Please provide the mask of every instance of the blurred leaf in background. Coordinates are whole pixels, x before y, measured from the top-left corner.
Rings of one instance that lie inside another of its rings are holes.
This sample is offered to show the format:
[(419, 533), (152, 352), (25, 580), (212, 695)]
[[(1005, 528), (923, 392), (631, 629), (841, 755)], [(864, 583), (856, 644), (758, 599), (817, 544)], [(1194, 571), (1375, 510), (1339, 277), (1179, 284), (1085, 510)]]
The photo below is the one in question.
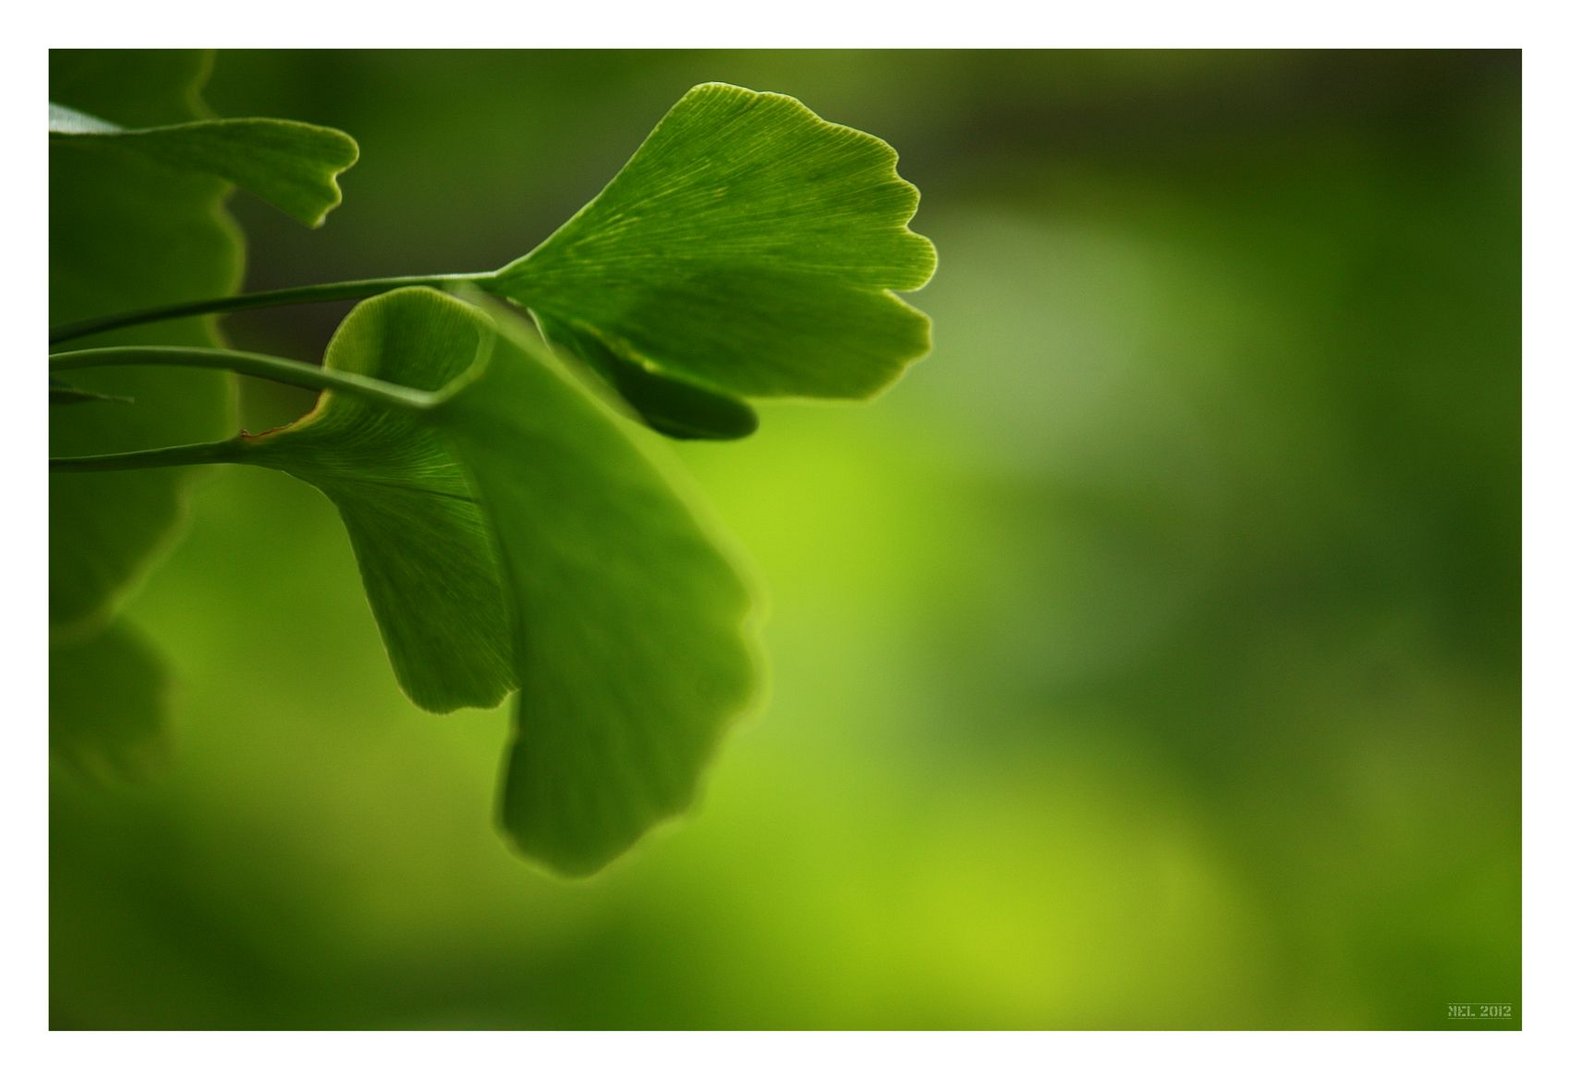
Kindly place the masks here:
[[(202, 109), (196, 90), (206, 76), (207, 60), (196, 52), (94, 53), (56, 49), (50, 56), (50, 327), (109, 312), (161, 305), (230, 291), (239, 281), (243, 239), (221, 205), (229, 186), (214, 176), (172, 168), (133, 149), (136, 140), (117, 135), (56, 134), (55, 102), (127, 125), (168, 125), (193, 119)], [(54, 632), (77, 638), (97, 632), (112, 616), (119, 599), (178, 532), (188, 471), (145, 471), (125, 476), (77, 475), (53, 476), (50, 489), (50, 625)], [(114, 452), (219, 437), (232, 424), (232, 382), (225, 377), (185, 378), (163, 371), (81, 373), (77, 389), (141, 401), (141, 409), (92, 402), (50, 418), (50, 456)], [(93, 339), (89, 344), (127, 344), (156, 339), (171, 345), (215, 344), (210, 320), (186, 320), (153, 330), (135, 329)]]
[[(1520, 1001), (1520, 56), (1494, 52), (1086, 53), (320, 53), (221, 53), (206, 95), (220, 113), (291, 116), (353, 132), (363, 152), (329, 228), (309, 233), (240, 198), (233, 207), (253, 239), (249, 287), (499, 265), (540, 241), (618, 168), (682, 90), (710, 79), (779, 91), (891, 142), (924, 197), (918, 223), (945, 256), (920, 305), (934, 318), (936, 351), (869, 409), (765, 403), (761, 430), (742, 443), (679, 449), (770, 585), (771, 705), (735, 736), (696, 816), (582, 887), (549, 882), (496, 845), (489, 826), (500, 711), (424, 716), (397, 692), (333, 507), (303, 484), (260, 470), (225, 470), (197, 493), (189, 537), (128, 607), (174, 668), (178, 753), (151, 784), (100, 790), (57, 775), (51, 800), (51, 1020), (56, 1027), (1442, 1027), (1449, 1001)], [(237, 346), (317, 356), (342, 307), (232, 318)], [(241, 413), (252, 431), (300, 415), (310, 399), (249, 387)]]

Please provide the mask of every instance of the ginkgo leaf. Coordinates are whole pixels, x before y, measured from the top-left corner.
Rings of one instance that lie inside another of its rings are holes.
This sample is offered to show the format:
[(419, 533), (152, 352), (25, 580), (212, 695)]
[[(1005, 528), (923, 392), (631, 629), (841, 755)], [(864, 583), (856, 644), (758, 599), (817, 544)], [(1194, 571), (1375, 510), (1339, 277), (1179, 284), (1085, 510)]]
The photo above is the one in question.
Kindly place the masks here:
[[(419, 621), (440, 641), (430, 663), (447, 662), (493, 610), (484, 603), (480, 551), (495, 552), (495, 594), (508, 620), (498, 638), (516, 687), (514, 732), (499, 811), (503, 827), (524, 853), (565, 874), (596, 871), (660, 820), (687, 807), (721, 734), (751, 702), (757, 683), (753, 590), (714, 537), (713, 528), (616, 418), (505, 312), (499, 327), (478, 309), (431, 289), (403, 289), (363, 302), (344, 321), (328, 353), (332, 365), (420, 389), (453, 388), (440, 405), (419, 412), (331, 399), (302, 425), (258, 440), (236, 459), (287, 470), (322, 486), (343, 509), (369, 589), (394, 569), (413, 598), (391, 617)], [(455, 569), (476, 579), (472, 602), (445, 603)], [(391, 494), (396, 508), (374, 520), (371, 505)], [(373, 601), (391, 649), (387, 604)], [(452, 382), (468, 363), (471, 382)]]
[(250, 118), (199, 120), (152, 127), (124, 127), (68, 106), (49, 102), (49, 130), (51, 142), (68, 142), (87, 148), (112, 148), (136, 153), (176, 171), (207, 174), (238, 185), (308, 225), (317, 227), (342, 199), (336, 176), (354, 164), (359, 153), (355, 140), (337, 130), (290, 120)]
[(49, 657), (49, 739), (52, 756), (95, 780), (137, 779), (167, 758), (166, 704), (168, 681), (162, 660), (141, 635), (122, 620), (85, 640), (52, 645)]
[[(236, 460), (283, 470), (321, 489), (336, 505), (351, 540), (367, 594), (398, 681), (411, 700), (425, 709), (443, 712), (466, 706), (493, 707), (515, 686), (509, 616), (490, 530), (469, 483), (444, 437), (425, 416), (374, 405), (354, 396), (326, 391), (312, 412), (291, 426), (240, 441)], [(424, 390), (438, 390), (469, 371), (493, 332), (465, 310), (417, 304), (392, 304), (343, 322), (329, 345), (324, 366)]]
[[(576, 352), (603, 350), (638, 372), (665, 377), (723, 396), (868, 397), (887, 385), (930, 348), (929, 319), (893, 294), (925, 285), (937, 264), (933, 245), (906, 227), (918, 203), (918, 190), (897, 175), (895, 150), (875, 136), (822, 120), (794, 98), (721, 84), (703, 84), (683, 95), (604, 191), (537, 248), (479, 284), (532, 310), (553, 339)], [(580, 357), (603, 370), (605, 361)]]
[[(107, 155), (70, 138), (49, 144), (49, 321), (54, 326), (111, 311), (161, 306), (196, 296), (227, 294), (240, 282), (240, 235), (221, 207), (229, 185), (211, 176), (173, 172), (138, 154)], [(153, 470), (114, 475), (50, 474), (49, 605), (51, 627), (79, 634), (108, 620), (116, 602), (178, 531), (188, 476), (185, 470)], [(126, 369), (75, 373), (70, 384), (82, 392), (135, 399), (135, 403), (53, 410), (48, 428), (51, 456), (95, 454), (213, 439), (233, 430), (232, 379), (210, 374)], [(196, 53), (50, 51), (50, 96), (79, 105), (138, 124), (178, 123), (196, 115), (195, 87), (205, 75), (206, 60)], [(90, 344), (214, 345), (210, 320), (189, 320), (101, 335)]]

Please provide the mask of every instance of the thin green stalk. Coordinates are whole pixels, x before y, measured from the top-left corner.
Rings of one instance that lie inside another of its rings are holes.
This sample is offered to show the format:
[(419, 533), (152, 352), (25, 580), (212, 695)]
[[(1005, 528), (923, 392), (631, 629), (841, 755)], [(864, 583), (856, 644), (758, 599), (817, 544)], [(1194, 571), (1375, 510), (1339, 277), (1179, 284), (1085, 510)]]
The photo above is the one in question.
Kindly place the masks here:
[(50, 344), (54, 345), (86, 336), (126, 327), (187, 317), (287, 305), (363, 298), (410, 286), (426, 286), (444, 289), (456, 284), (481, 283), (494, 276), (494, 272), (379, 278), (296, 287), (201, 300), (83, 320), (50, 329)]
[(384, 405), (407, 410), (425, 410), (440, 401), (442, 394), (413, 389), (382, 380), (265, 354), (214, 348), (163, 346), (122, 346), (69, 351), (50, 355), (49, 363), (50, 375), (65, 371), (120, 366), (168, 366), (225, 370), (309, 389), (346, 392)]
[(113, 471), (235, 462), (243, 451), (238, 438), (221, 441), (89, 456), (56, 458), (49, 459), (50, 472), (86, 472)]

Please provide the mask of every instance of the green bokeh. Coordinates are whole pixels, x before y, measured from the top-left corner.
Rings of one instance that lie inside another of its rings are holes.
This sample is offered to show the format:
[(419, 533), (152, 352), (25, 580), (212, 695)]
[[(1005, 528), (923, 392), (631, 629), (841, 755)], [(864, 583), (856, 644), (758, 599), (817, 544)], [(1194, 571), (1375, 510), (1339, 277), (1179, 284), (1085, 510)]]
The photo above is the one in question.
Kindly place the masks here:
[[(771, 704), (724, 745), (699, 810), (583, 885), (551, 881), (510, 854), (491, 826), (505, 711), (426, 716), (399, 696), (333, 507), (304, 484), (256, 469), (214, 469), (196, 493), (188, 536), (127, 607), (177, 672), (172, 762), (152, 783), (96, 788), (57, 774), (51, 804), (51, 1021), (58, 1027), (1450, 1027), (1447, 1003), (1520, 1003), (1520, 65), (1517, 53), (308, 53), (220, 54), (206, 97), (220, 114), (285, 116), (347, 129), (363, 149), (339, 211), (316, 233), (239, 196), (254, 289), (338, 278), (493, 268), (528, 250), (604, 183), (684, 89), (711, 79), (795, 94), (821, 115), (886, 137), (924, 198), (914, 226), (938, 245), (939, 275), (915, 301), (934, 317), (936, 351), (871, 406), (764, 405), (760, 433), (740, 443), (677, 448), (770, 587)], [(230, 319), (237, 346), (315, 356), (342, 306)], [(307, 399), (249, 385), (242, 412), (251, 431), (290, 418)]]

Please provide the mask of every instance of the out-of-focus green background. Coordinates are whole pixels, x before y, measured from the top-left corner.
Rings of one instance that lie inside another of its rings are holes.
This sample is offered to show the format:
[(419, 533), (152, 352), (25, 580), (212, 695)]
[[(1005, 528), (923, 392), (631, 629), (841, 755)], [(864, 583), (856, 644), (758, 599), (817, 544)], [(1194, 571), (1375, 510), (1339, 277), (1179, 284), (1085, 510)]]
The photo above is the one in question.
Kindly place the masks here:
[[(699, 810), (585, 884), (554, 882), (512, 856), (490, 824), (506, 712), (421, 715), (395, 689), (340, 523), (314, 489), (262, 470), (216, 469), (194, 498), (189, 534), (129, 606), (178, 670), (174, 764), (145, 786), (92, 788), (57, 775), (51, 803), (51, 1013), (54, 1027), (1446, 1027), (1449, 1002), (1520, 1002), (1520, 62), (1518, 53), (307, 53), (220, 53), (206, 97), (220, 114), (295, 117), (345, 128), (363, 147), (340, 209), (314, 234), (240, 196), (233, 209), (251, 236), (249, 287), (497, 266), (529, 249), (600, 187), (683, 90), (708, 79), (791, 93), (825, 116), (886, 137), (924, 198), (914, 226), (937, 243), (941, 269), (915, 301), (935, 318), (935, 353), (871, 406), (769, 405), (756, 438), (678, 450), (770, 586), (771, 703), (722, 747)], [(312, 357), (344, 309), (327, 306), (230, 320), (237, 344)], [(244, 410), (253, 431), (303, 411), (309, 399), (249, 385)]]

